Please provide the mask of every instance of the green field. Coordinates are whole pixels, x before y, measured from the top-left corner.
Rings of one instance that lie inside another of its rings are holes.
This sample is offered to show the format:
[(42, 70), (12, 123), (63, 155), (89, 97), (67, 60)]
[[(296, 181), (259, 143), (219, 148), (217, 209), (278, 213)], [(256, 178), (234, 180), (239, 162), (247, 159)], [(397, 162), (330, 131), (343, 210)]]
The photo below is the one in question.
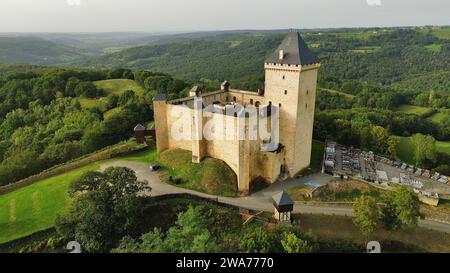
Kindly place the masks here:
[(106, 80), (100, 81), (95, 82), (95, 84), (99, 89), (103, 89), (107, 95), (112, 93), (116, 94), (120, 94), (128, 90), (133, 90), (137, 95), (141, 95), (144, 94), (145, 90), (139, 84), (132, 80), (124, 79), (114, 79), (110, 80)]
[[(398, 158), (403, 161), (409, 164), (414, 164), (415, 162), (414, 158), (415, 154), (414, 151), (414, 147), (411, 141), (411, 138), (407, 137), (401, 137), (400, 144), (399, 142), (397, 153)], [(436, 141), (436, 148), (437, 152), (449, 154), (450, 156), (450, 142), (438, 141)]]
[(432, 121), (438, 123), (444, 122), (446, 120), (450, 120), (450, 113), (447, 109), (447, 112), (444, 112), (442, 109), (441, 111), (431, 116), (430, 119)]
[(335, 90), (324, 88), (318, 88), (319, 92), (320, 91), (331, 93), (342, 95), (348, 98), (354, 98), (355, 96), (351, 94), (346, 93), (341, 91)]
[(441, 52), (442, 48), (442, 45), (438, 44), (433, 44), (425, 46), (425, 48), (433, 52)]
[(431, 29), (431, 30), (428, 28), (419, 30), (423, 33), (427, 33), (430, 31), (435, 36), (441, 39), (450, 39), (450, 27), (440, 27), (442, 28)]
[(68, 195), (68, 189), (69, 185), (87, 171), (96, 170), (100, 166), (97, 164), (92, 164), (85, 167), (60, 175), (47, 179), (4, 195), (0, 195), (0, 243), (2, 243), (26, 236), (38, 231), (53, 227), (55, 218), (58, 214), (67, 210), (70, 204), (70, 199)]
[(443, 153), (450, 154), (450, 142), (437, 141), (436, 145), (437, 151)]
[[(0, 244), (13, 240), (53, 227), (56, 216), (69, 208), (70, 200), (68, 193), (68, 185), (89, 171), (98, 170), (101, 164), (108, 161), (100, 161), (61, 175), (55, 176), (0, 196)], [(187, 183), (179, 186), (195, 189), (201, 191), (231, 196), (235, 196), (237, 183), (234, 172), (224, 163), (218, 160), (208, 158), (197, 164), (191, 163), (191, 155), (187, 152), (169, 152), (162, 159), (168, 165), (175, 164), (179, 167), (175, 170), (170, 167), (162, 172), (163, 181), (169, 175), (182, 178)], [(155, 149), (118, 158), (116, 159), (154, 164), (158, 163)]]
[(132, 161), (144, 163), (149, 164), (156, 164), (157, 162), (157, 156), (156, 149), (151, 149), (146, 151), (130, 155), (122, 157), (120, 157), (120, 160)]
[(408, 105), (402, 105), (395, 109), (397, 112), (401, 112), (403, 113), (421, 115), (425, 115), (429, 113), (434, 110), (431, 108), (418, 106)]
[[(106, 80), (94, 82), (97, 88), (104, 90), (106, 96), (110, 94), (115, 94), (119, 95), (128, 90), (132, 90), (138, 95), (143, 95), (145, 91), (139, 84), (132, 80), (124, 79), (114, 79), (110, 80)], [(105, 97), (94, 99), (84, 98), (80, 98), (80, 104), (85, 108), (91, 108), (96, 106), (103, 110), (105, 108), (104, 103)]]
[(359, 47), (349, 51), (351, 51), (351, 52), (367, 54), (368, 53), (373, 53), (381, 50), (381, 47), (377, 46), (367, 46), (365, 47)]
[[(58, 214), (67, 210), (70, 204), (70, 200), (67, 192), (70, 184), (87, 172), (99, 169), (100, 165), (106, 160), (101, 162), (93, 163), (86, 166), (67, 173), (49, 178), (6, 194), (0, 196), (0, 244), (9, 241), (29, 235), (38, 231), (53, 227), (54, 221)], [(156, 152), (153, 148), (152, 150), (119, 158), (118, 159), (150, 163), (156, 161)]]

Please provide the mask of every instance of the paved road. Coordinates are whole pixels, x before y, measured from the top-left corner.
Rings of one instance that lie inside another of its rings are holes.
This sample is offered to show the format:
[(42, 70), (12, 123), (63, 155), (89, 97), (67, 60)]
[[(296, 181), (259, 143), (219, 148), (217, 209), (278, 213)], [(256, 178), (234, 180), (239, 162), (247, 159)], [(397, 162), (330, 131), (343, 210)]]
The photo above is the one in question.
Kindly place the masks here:
[[(123, 161), (119, 160), (102, 164), (99, 170), (103, 171), (109, 167), (127, 167), (134, 170), (139, 180), (148, 182), (148, 185), (152, 188), (151, 193), (152, 196), (179, 193), (186, 193), (206, 198), (216, 198), (221, 202), (249, 209), (260, 211), (266, 211), (273, 212), (273, 207), (271, 197), (278, 192), (310, 182), (313, 182), (318, 185), (324, 185), (330, 181), (333, 177), (322, 174), (317, 174), (307, 177), (295, 179), (291, 179), (287, 181), (275, 183), (269, 187), (249, 196), (233, 198), (229, 197), (220, 197), (174, 186), (161, 181), (157, 173), (148, 170), (148, 165), (139, 162)], [(353, 216), (352, 209), (347, 207), (316, 206), (297, 203), (294, 207), (294, 213), (304, 213), (347, 216)], [(450, 225), (428, 220), (419, 220), (419, 226), (421, 227), (435, 230), (450, 233)]]

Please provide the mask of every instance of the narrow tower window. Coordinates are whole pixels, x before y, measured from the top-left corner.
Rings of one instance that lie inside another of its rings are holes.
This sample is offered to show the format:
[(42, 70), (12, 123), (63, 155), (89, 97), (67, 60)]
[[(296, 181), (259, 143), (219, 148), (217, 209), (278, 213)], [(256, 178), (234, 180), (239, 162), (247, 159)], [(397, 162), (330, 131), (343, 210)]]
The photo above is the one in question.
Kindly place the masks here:
[(287, 95), (287, 90), (286, 91), (285, 89), (284, 94)]

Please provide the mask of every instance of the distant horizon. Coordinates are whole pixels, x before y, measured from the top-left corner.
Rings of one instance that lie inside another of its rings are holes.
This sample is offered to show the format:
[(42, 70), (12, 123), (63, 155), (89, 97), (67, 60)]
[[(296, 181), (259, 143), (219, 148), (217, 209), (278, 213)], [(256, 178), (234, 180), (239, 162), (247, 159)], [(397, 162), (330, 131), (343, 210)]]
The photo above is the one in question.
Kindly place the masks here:
[(348, 27), (344, 26), (340, 27), (328, 27), (306, 28), (260, 28), (262, 29), (254, 28), (248, 29), (244, 28), (240, 29), (222, 29), (200, 30), (185, 30), (163, 31), (119, 31), (121, 30), (113, 31), (54, 31), (12, 31), (10, 32), (0, 31), (0, 34), (100, 34), (150, 34), (154, 35), (177, 34), (200, 33), (215, 32), (226, 32), (259, 31), (282, 31), (297, 30), (301, 31), (310, 30), (328, 30), (361, 29), (370, 29), (397, 28), (422, 28), (439, 27), (441, 28), (450, 27), (450, 24), (445, 25), (403, 25), (381, 26), (358, 26)]
[(436, 25), (450, 25), (448, 13), (450, 9), (450, 1), (446, 0), (281, 0), (273, 1), (247, 0), (189, 0), (38, 0), (1, 0), (0, 5), (0, 32), (7, 33), (75, 33), (142, 32), (149, 33), (198, 32), (219, 30), (228, 31), (243, 29), (261, 30), (289, 28), (293, 27), (304, 29), (346, 28), (398, 27)]

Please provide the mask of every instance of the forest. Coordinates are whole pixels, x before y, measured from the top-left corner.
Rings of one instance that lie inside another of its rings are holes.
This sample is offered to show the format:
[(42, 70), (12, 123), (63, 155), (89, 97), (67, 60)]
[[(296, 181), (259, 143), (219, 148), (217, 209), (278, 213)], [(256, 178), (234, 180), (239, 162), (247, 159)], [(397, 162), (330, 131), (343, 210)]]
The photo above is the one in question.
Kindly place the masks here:
[[(184, 81), (174, 79), (166, 74), (124, 69), (96, 70), (65, 68), (35, 67), (15, 67), (11, 72), (3, 74), (0, 81), (0, 185), (11, 183), (40, 172), (55, 165), (74, 159), (131, 137), (134, 126), (138, 123), (146, 123), (152, 120), (152, 98), (155, 92), (165, 92), (169, 90), (173, 98), (179, 95), (173, 91), (181, 92), (187, 85)], [(96, 86), (95, 82), (108, 79), (132, 79), (142, 84), (145, 90), (144, 94), (137, 94), (132, 90), (128, 90), (120, 94), (106, 94)], [(83, 107), (79, 100), (86, 98), (98, 98), (103, 96), (108, 107), (103, 111), (98, 107)]]
[[(263, 64), (265, 57), (277, 47), (285, 33), (279, 32), (251, 32), (225, 33), (152, 45), (141, 46), (95, 57), (82, 55), (62, 61), (66, 66), (45, 66), (0, 64), (0, 185), (11, 183), (55, 165), (65, 162), (128, 138), (132, 135), (132, 128), (138, 123), (146, 123), (152, 120), (152, 97), (157, 93), (167, 93), (169, 99), (185, 96), (192, 85), (197, 84), (207, 91), (217, 90), (222, 80), (229, 80), (233, 88), (252, 90), (262, 87), (264, 82)], [(417, 164), (450, 175), (450, 153), (435, 148), (437, 142), (446, 143), (450, 142), (450, 40), (437, 34), (432, 28), (389, 28), (385, 29), (342, 30), (317, 30), (301, 34), (311, 49), (319, 55), (322, 65), (319, 76), (314, 134), (314, 138), (319, 140), (332, 139), (395, 158), (401, 157), (398, 147), (402, 139), (416, 139)], [(109, 93), (98, 86), (98, 81), (121, 79), (134, 81), (145, 91), (129, 90), (118, 93)], [(44, 46), (39, 43), (33, 54), (43, 54)], [(103, 108), (96, 104), (101, 101)], [(435, 147), (429, 149), (417, 147)]]

